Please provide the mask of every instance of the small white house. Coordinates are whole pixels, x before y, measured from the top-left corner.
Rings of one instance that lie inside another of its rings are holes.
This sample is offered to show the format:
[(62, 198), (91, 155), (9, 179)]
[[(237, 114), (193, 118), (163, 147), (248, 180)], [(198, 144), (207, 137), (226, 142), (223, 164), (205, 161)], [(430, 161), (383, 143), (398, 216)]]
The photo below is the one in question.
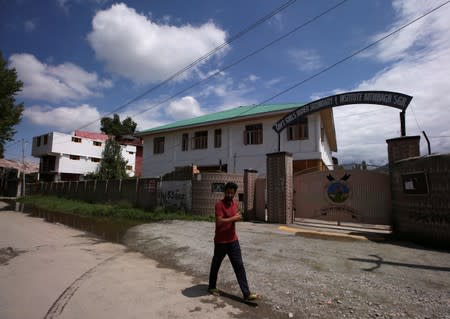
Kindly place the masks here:
[(244, 169), (256, 169), (261, 177), (266, 174), (266, 154), (281, 151), (292, 153), (294, 172), (310, 169), (322, 170), (327, 168), (332, 168), (333, 162), (332, 151), (337, 151), (335, 131), (332, 109), (327, 109), (310, 115), (301, 123), (287, 127), (279, 136), (272, 128), (274, 124), (284, 116), (301, 106), (300, 104), (275, 104), (277, 105), (244, 106), (177, 122), (138, 132), (134, 135), (143, 137), (144, 147), (142, 173), (142, 177), (154, 177), (161, 176), (172, 171), (177, 167), (196, 165), (200, 171), (221, 171), (233, 173), (242, 173)]
[[(40, 172), (41, 178), (49, 180), (79, 180), (80, 177), (97, 170), (102, 157), (102, 153), (108, 136), (104, 134), (81, 131), (76, 131), (72, 134), (53, 132), (39, 136), (33, 137), (32, 152), (32, 156), (40, 158)], [(122, 156), (127, 162), (126, 171), (129, 176), (134, 176), (136, 168), (137, 146), (133, 145), (121, 145), (122, 152)]]

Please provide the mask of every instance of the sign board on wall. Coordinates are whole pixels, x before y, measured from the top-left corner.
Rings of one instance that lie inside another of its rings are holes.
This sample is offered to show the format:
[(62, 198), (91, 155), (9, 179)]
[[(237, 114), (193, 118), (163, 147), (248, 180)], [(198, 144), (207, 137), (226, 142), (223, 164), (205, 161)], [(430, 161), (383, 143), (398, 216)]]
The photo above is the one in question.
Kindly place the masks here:
[(402, 174), (402, 181), (403, 189), (404, 193), (409, 194), (427, 194), (428, 192), (428, 185), (426, 175), (424, 172), (416, 172), (414, 173)]

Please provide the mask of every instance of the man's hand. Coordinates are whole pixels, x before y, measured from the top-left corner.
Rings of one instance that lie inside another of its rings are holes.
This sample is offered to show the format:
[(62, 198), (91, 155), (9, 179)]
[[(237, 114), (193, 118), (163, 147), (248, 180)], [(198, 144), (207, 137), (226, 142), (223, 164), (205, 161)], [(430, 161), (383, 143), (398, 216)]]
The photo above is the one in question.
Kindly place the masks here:
[(220, 223), (218, 224), (225, 223), (233, 223), (237, 221), (241, 221), (243, 218), (240, 212), (239, 211), (233, 216), (228, 218), (224, 218), (221, 216), (216, 216), (216, 223)]

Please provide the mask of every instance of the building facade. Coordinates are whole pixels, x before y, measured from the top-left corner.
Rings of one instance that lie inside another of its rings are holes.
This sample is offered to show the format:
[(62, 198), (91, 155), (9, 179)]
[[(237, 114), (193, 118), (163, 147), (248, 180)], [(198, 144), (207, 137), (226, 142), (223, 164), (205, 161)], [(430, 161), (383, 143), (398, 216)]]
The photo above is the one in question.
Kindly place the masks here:
[(298, 108), (300, 104), (277, 104), (278, 105), (243, 106), (229, 110), (177, 122), (136, 133), (137, 136), (142, 137), (144, 145), (142, 176), (147, 177), (154, 177), (161, 176), (172, 171), (177, 167), (195, 165), (201, 171), (220, 171), (232, 173), (243, 173), (244, 169), (255, 169), (261, 177), (266, 174), (266, 154), (276, 152), (280, 150), (293, 154), (293, 164), (294, 172), (310, 169), (324, 170), (333, 165), (332, 151), (337, 151), (332, 109), (324, 110), (310, 115), (300, 123), (288, 127), (278, 135), (272, 128), (275, 123), (287, 114)]
[[(80, 180), (87, 174), (96, 172), (101, 160), (106, 141), (109, 137), (105, 134), (82, 131), (76, 131), (72, 134), (53, 132), (39, 136), (33, 137), (32, 154), (34, 156), (40, 158), (40, 170), (41, 179), (46, 180)], [(129, 176), (139, 176), (141, 170), (140, 166), (142, 155), (142, 147), (141, 142), (134, 139), (122, 139), (118, 141), (121, 145), (122, 152), (122, 156), (127, 162), (126, 171)]]

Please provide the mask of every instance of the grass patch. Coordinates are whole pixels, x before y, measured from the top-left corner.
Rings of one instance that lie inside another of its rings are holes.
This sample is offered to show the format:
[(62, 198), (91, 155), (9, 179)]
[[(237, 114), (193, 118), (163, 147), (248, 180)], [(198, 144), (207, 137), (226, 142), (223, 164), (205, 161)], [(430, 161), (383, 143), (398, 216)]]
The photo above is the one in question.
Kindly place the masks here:
[(20, 198), (19, 201), (27, 205), (56, 212), (60, 212), (72, 214), (80, 216), (119, 220), (127, 220), (137, 222), (154, 222), (168, 220), (208, 221), (214, 221), (214, 216), (204, 216), (192, 215), (181, 212), (175, 212), (162, 209), (158, 209), (152, 212), (132, 207), (123, 203), (115, 204), (95, 204), (53, 196), (33, 195)]

